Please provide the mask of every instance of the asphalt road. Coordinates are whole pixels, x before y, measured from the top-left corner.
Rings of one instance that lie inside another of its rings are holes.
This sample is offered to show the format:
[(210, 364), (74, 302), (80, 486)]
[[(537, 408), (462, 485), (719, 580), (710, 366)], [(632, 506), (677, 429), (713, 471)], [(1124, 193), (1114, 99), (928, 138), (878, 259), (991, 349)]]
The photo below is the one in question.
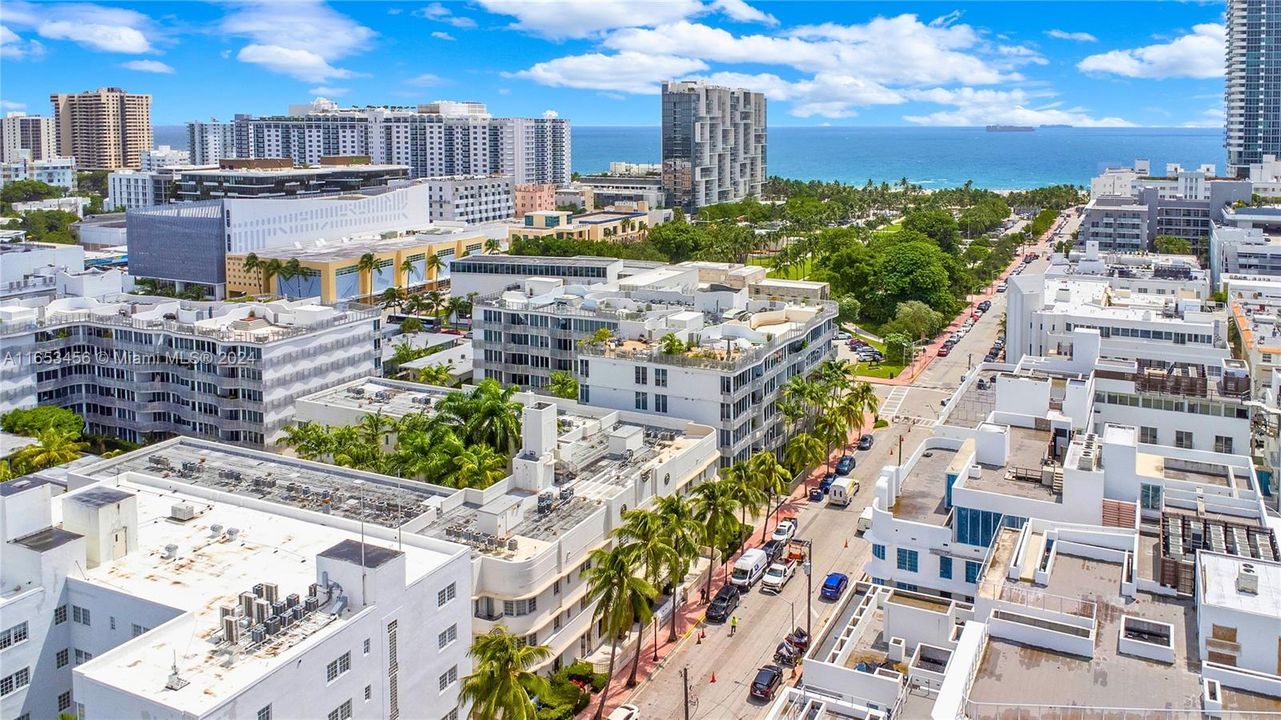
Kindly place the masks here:
[[(1000, 318), (1004, 315), (1005, 294), (993, 294), (992, 307), (947, 357), (934, 359), (911, 386), (876, 386), (883, 405), (882, 416), (896, 416), (901, 420), (875, 432), (876, 441), (872, 450), (854, 453), (858, 464), (853, 474), (863, 485), (851, 504), (843, 509), (799, 499), (791, 507), (799, 523), (798, 537), (813, 542), (812, 595), (805, 574), (797, 572), (778, 596), (761, 593), (759, 584), (746, 594), (735, 612), (739, 619), (737, 634), (731, 638), (728, 625), (705, 624), (706, 637), (699, 644), (692, 635), (668, 659), (655, 675), (641, 685), (628, 701), (638, 706), (642, 717), (678, 720), (684, 716), (681, 667), (689, 667), (690, 720), (763, 718), (771, 704), (748, 698), (748, 687), (760, 666), (773, 663), (773, 651), (792, 626), (805, 625), (808, 597), (814, 634), (820, 631), (833, 609), (833, 604), (818, 598), (818, 589), (828, 572), (843, 572), (853, 580), (859, 578), (871, 549), (856, 532), (857, 518), (871, 500), (871, 487), (882, 466), (896, 463), (900, 436), (904, 452), (911, 453), (917, 443), (929, 436), (942, 401), (951, 395), (973, 364), (980, 362), (1000, 332)], [(1041, 273), (1049, 263), (1039, 258), (1024, 273)], [(759, 526), (749, 545), (760, 546)], [(794, 683), (788, 671), (787, 684)], [(1038, 248), (1043, 255), (1049, 246)]]

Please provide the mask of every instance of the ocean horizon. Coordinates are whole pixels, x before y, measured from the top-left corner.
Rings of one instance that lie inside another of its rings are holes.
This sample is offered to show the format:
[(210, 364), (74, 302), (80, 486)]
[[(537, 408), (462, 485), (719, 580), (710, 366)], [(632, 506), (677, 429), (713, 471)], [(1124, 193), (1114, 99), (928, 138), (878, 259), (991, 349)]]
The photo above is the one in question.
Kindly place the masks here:
[[(768, 129), (767, 168), (769, 175), (804, 180), (840, 181), (860, 185), (868, 181), (893, 183), (904, 177), (926, 188), (955, 187), (971, 180), (977, 188), (1020, 189), (1063, 183), (1083, 185), (1108, 166), (1130, 165), (1137, 158), (1149, 159), (1154, 174), (1163, 173), (1167, 163), (1178, 163), (1188, 169), (1210, 162), (1221, 172), (1226, 168), (1222, 129), (1213, 128), (1103, 128), (1041, 127), (1032, 132), (988, 132), (982, 127), (949, 127), (779, 126)], [(584, 174), (606, 171), (611, 161), (652, 163), (660, 161), (661, 129), (657, 126), (575, 126), (573, 130), (572, 169)], [(155, 126), (155, 143), (186, 147), (185, 126)]]

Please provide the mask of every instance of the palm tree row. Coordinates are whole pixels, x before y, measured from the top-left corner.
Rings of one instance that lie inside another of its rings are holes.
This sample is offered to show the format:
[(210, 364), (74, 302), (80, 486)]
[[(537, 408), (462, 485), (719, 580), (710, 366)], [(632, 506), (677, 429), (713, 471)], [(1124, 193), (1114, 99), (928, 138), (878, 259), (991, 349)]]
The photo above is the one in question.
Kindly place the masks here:
[(518, 447), (521, 429), (521, 405), (513, 399), (515, 386), (504, 388), (496, 381), (487, 378), (469, 392), (454, 391), (437, 403), (433, 415), (420, 413), (393, 419), (379, 413), (366, 415), (354, 426), (329, 427), (310, 421), (289, 426), (277, 444), (291, 448), (302, 458), (459, 488), (468, 487), (484, 488), (507, 476), (509, 459)]
[(829, 462), (834, 448), (848, 448), (853, 439), (852, 434), (862, 428), (869, 414), (875, 419), (880, 404), (870, 383), (857, 380), (856, 367), (849, 360), (825, 360), (808, 378), (797, 375), (788, 380), (783, 389), (780, 407), (793, 433), (785, 449), (785, 457), (788, 467), (797, 474), (825, 459)]

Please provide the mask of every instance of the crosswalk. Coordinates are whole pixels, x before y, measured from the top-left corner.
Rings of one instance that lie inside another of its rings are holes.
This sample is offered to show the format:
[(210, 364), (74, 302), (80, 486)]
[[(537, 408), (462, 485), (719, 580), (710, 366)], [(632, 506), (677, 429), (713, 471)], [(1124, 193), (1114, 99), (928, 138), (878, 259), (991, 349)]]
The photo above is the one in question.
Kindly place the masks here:
[(879, 409), (879, 415), (883, 417), (890, 418), (896, 417), (902, 405), (908, 394), (909, 388), (901, 386), (897, 386), (892, 389)]

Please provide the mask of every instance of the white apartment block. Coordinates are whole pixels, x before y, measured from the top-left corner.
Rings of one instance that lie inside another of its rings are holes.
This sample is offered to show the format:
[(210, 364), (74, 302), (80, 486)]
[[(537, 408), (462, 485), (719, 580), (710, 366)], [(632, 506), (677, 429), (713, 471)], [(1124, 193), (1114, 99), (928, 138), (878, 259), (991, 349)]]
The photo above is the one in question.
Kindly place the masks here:
[(50, 404), (69, 408), (85, 418), (88, 432), (141, 442), (178, 434), (256, 447), (271, 446), (281, 429), (293, 419), (294, 403), (299, 397), (379, 370), (381, 353), (378, 310), (361, 306), (323, 306), (307, 300), (260, 303), (207, 303), (131, 295), (127, 300), (103, 301), (90, 297), (65, 297), (35, 307), (17, 304), (0, 307), (0, 336), (6, 352), (0, 365), (0, 411)]
[(292, 158), (296, 164), (315, 164), (324, 156), (368, 156), (375, 163), (408, 165), (412, 177), (459, 176), (501, 174), (511, 176), (514, 183), (569, 183), (571, 175), (571, 133), (569, 120), (551, 116), (536, 118), (493, 118), (480, 103), (435, 102), (412, 108), (339, 108), (328, 100), (307, 106), (291, 106), (289, 115), (264, 117), (237, 116), (234, 126), (235, 141), (239, 158)]
[[(593, 654), (606, 640), (592, 621), (594, 603), (586, 598), (586, 560), (592, 551), (608, 545), (625, 509), (649, 507), (655, 497), (685, 493), (716, 473), (718, 454), (714, 429), (680, 419), (593, 407), (521, 392), (515, 398), (523, 404), (521, 449), (513, 457), (511, 475), (484, 490), (432, 487), (437, 497), (421, 504), (428, 514), (403, 526), (403, 531), (469, 545), (473, 554), (472, 632), (480, 636), (501, 623), (512, 633), (551, 648), (550, 668)], [(298, 419), (328, 425), (353, 425), (372, 412), (395, 418), (421, 413), (431, 414), (448, 389), (369, 378), (305, 397), (298, 404)]]
[(75, 178), (76, 164), (74, 158), (49, 157), (33, 160), (20, 156), (17, 160), (0, 163), (0, 188), (13, 181), (32, 180), (71, 190), (75, 188)]
[[(422, 513), (431, 490), (372, 475), (182, 438), (67, 472), (66, 488), (33, 476), (5, 483), (0, 498), (0, 539), (5, 542), (0, 609), (4, 677), (0, 679), (0, 714), (7, 718), (51, 718), (63, 712), (86, 718), (155, 717), (216, 718), (326, 717), (359, 718), (418, 717), (428, 707), (432, 718), (462, 715), (457, 690), (472, 666), (466, 655), (471, 575), (467, 547), (398, 529), (406, 517)], [(388, 511), (388, 500), (406, 513)]]
[(220, 122), (215, 119), (205, 122), (187, 122), (189, 162), (195, 165), (217, 165), (221, 160), (238, 158), (236, 143), (236, 126), (234, 122)]
[(43, 160), (54, 158), (58, 156), (54, 123), (53, 118), (30, 115), (20, 112), (8, 112), (0, 120), (0, 162), (5, 163), (17, 162), (22, 159)]
[(1057, 253), (1053, 255), (1045, 272), (1046, 277), (1067, 277), (1084, 276), (1105, 279), (1111, 288), (1149, 295), (1190, 297), (1208, 300), (1212, 291), (1209, 271), (1203, 270), (1195, 257), (1144, 253), (1102, 253), (1096, 241), (1090, 241), (1081, 249), (1072, 249), (1066, 257)]
[(177, 177), (186, 171), (209, 170), (217, 170), (217, 165), (197, 166), (183, 163), (163, 166), (152, 170), (117, 170), (108, 174), (108, 196), (104, 205), (110, 209), (123, 208), (127, 210), (166, 204), (177, 200), (175, 189)]
[(689, 210), (713, 204), (739, 201), (749, 196), (760, 197), (767, 175), (767, 124), (765, 95), (747, 90), (710, 85), (701, 81), (664, 81), (661, 94), (663, 182), (672, 204)]
[(57, 290), (57, 275), (60, 271), (71, 272), (82, 272), (85, 268), (85, 251), (81, 246), (50, 243), (22, 243), (0, 243), (0, 302), (7, 303), (23, 298), (42, 297), (52, 299)]
[(515, 214), (513, 182), (509, 176), (496, 176), (446, 177), (426, 178), (423, 182), (427, 185), (430, 203), (428, 213), (431, 221), (461, 222), (477, 224), (512, 218)]
[[(831, 354), (836, 306), (824, 301), (753, 300), (746, 281), (737, 286), (705, 277), (727, 279), (728, 271), (691, 264), (652, 267), (609, 282), (586, 278), (571, 280), (549, 274), (517, 281), (516, 288), (475, 299), (474, 326), (475, 372), (502, 382), (536, 389), (544, 386), (553, 371), (573, 372), (579, 383), (580, 403), (684, 418), (716, 428), (723, 464), (729, 465), (759, 450), (777, 448), (784, 438), (783, 419), (776, 403), (783, 384), (792, 376), (807, 374)], [(560, 263), (545, 258), (505, 258), (513, 266), (557, 267)], [(673, 334), (686, 345), (676, 355), (663, 354), (661, 338)], [(605, 343), (584, 342), (600, 329), (610, 330), (613, 338)], [(584, 265), (584, 271), (609, 272), (609, 266)]]
[(1010, 279), (1008, 293), (1006, 358), (1014, 363), (1025, 355), (1045, 356), (1072, 355), (1073, 329), (1097, 328), (1102, 338), (1101, 356), (1105, 358), (1197, 363), (1216, 369), (1230, 354), (1227, 341), (1228, 315), (1224, 309), (1186, 293), (1171, 296), (1112, 288), (1110, 278), (1081, 276), (1020, 275)]
[(168, 145), (162, 145), (155, 148), (143, 150), (140, 155), (141, 170), (145, 172), (158, 170), (169, 167), (190, 165), (190, 151), (175, 149)]

